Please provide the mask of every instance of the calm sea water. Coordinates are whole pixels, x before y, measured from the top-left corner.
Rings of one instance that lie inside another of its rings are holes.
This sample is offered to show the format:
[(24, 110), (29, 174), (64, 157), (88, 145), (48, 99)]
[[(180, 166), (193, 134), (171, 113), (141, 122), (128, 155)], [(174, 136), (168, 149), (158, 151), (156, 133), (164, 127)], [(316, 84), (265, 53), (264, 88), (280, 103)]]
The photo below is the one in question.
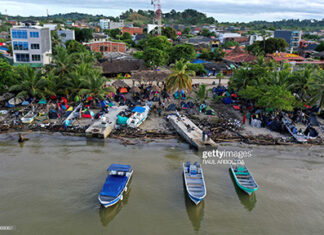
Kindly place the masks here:
[[(89, 140), (79, 137), (64, 137), (59, 134), (50, 135), (38, 133), (25, 134), (31, 139), (23, 144), (17, 143), (17, 133), (0, 135), (0, 226), (14, 226), (15, 230), (0, 233), (9, 234), (324, 234), (324, 185), (322, 179), (324, 175), (324, 153), (322, 147), (265, 147), (238, 145), (227, 145), (218, 147), (223, 150), (253, 150), (253, 156), (246, 163), (260, 187), (254, 196), (248, 197), (235, 186), (227, 165), (203, 165), (207, 189), (207, 195), (204, 202), (196, 208), (185, 195), (182, 174), (182, 161), (201, 161), (201, 156), (186, 145), (176, 140), (159, 141), (133, 146), (121, 146), (117, 140)], [(131, 164), (134, 169), (134, 174), (127, 194), (122, 202), (111, 208), (104, 209), (99, 206), (97, 196), (106, 178), (106, 170), (111, 163)]]

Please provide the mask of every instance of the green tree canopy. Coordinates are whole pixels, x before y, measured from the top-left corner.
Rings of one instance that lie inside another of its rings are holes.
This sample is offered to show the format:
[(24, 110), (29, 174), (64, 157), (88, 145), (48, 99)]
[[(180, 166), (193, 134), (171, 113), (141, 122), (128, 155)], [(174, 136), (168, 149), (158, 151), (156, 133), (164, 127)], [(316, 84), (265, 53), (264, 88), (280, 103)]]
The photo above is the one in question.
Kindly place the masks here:
[(186, 61), (191, 61), (196, 58), (196, 54), (194, 46), (190, 44), (179, 44), (173, 47), (172, 47), (170, 55), (170, 62), (173, 63), (176, 61), (183, 59)]
[(167, 26), (169, 27), (162, 28), (162, 35), (173, 40), (175, 40), (177, 37), (177, 33), (175, 29), (171, 27)]
[(162, 66), (165, 65), (168, 60), (168, 55), (165, 51), (155, 48), (146, 48), (143, 53), (143, 58), (146, 63), (146, 65), (152, 68), (154, 68), (158, 66)]

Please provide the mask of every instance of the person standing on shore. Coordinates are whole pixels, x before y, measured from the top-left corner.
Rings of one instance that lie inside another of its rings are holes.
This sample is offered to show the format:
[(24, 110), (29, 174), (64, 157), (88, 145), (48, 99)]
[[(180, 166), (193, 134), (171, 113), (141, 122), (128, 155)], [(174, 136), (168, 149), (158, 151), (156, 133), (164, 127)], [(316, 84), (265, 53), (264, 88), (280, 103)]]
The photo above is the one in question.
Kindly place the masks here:
[(209, 129), (207, 132), (207, 141), (211, 140), (210, 139), (211, 133)]
[(243, 125), (245, 125), (246, 119), (246, 114), (244, 114), (243, 119)]
[(205, 138), (206, 134), (205, 129), (204, 127), (202, 134), (202, 141), (205, 142)]

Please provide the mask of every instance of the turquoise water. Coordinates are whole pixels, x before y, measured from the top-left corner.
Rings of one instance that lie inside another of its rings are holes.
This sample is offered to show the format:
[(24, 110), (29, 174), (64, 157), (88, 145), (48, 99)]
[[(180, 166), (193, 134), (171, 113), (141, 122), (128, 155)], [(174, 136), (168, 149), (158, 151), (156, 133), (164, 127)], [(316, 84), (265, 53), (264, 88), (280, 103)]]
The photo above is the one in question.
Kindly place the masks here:
[[(173, 140), (162, 140), (139, 145), (121, 146), (117, 140), (88, 140), (82, 137), (65, 137), (58, 134), (25, 134), (31, 139), (23, 144), (17, 143), (17, 133), (0, 135), (0, 226), (14, 226), (15, 230), (1, 233), (16, 234), (288, 234), (324, 234), (324, 186), (322, 179), (324, 172), (324, 156), (322, 147), (254, 147), (242, 145), (226, 145), (218, 148), (229, 150), (253, 150), (253, 156), (245, 161), (259, 186), (259, 190), (250, 198), (236, 187), (227, 165), (203, 165), (207, 189), (207, 195), (204, 202), (196, 208), (188, 199), (184, 191), (182, 172), (182, 161), (201, 161), (201, 156), (189, 148), (187, 144)], [(131, 164), (134, 169), (134, 174), (127, 194), (122, 202), (111, 208), (102, 209), (96, 199), (106, 178), (106, 170), (111, 163)]]

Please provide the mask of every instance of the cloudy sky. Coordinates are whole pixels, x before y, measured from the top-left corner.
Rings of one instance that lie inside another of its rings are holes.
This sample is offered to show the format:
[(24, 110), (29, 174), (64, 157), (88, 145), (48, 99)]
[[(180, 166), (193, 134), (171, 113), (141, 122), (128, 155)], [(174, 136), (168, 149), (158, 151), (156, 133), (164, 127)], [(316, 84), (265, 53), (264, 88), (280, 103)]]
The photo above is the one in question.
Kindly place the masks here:
[[(320, 19), (324, 18), (324, 0), (203, 0), (161, 0), (162, 4), (162, 11), (167, 12), (173, 9), (178, 11), (190, 8), (198, 10), (216, 18), (218, 21), (245, 22), (256, 20), (265, 20), (270, 21), (284, 19)], [(74, 12), (79, 12), (93, 14), (102, 14), (108, 16), (117, 16), (122, 12), (130, 8), (135, 9), (152, 9), (151, 0), (0, 0), (0, 12), (4, 14), (6, 9), (9, 15), (20, 15), (24, 16), (35, 15), (35, 16), (46, 15), (46, 9), (49, 9), (49, 14)]]

